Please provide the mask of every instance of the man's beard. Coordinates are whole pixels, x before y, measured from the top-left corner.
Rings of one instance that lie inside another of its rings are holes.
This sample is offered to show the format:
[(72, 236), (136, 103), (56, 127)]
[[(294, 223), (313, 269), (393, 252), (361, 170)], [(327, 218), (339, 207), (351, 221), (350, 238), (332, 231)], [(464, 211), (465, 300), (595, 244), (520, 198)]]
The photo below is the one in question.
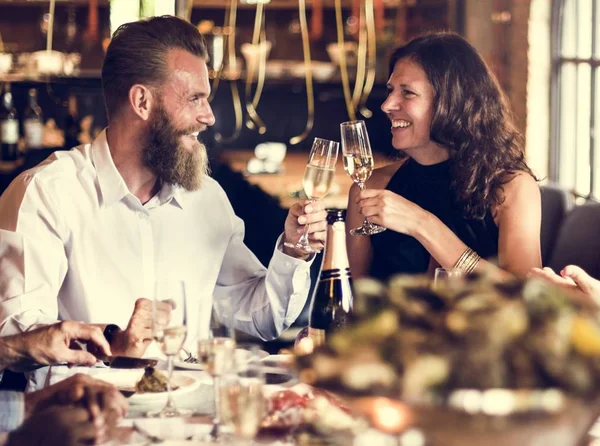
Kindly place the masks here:
[(183, 144), (182, 138), (188, 138), (190, 134), (201, 130), (205, 127), (196, 126), (183, 129), (176, 129), (161, 103), (159, 102), (150, 119), (148, 132), (144, 146), (143, 159), (145, 163), (157, 176), (160, 181), (180, 186), (189, 191), (197, 190), (201, 187), (204, 176), (208, 174), (208, 162), (205, 146), (197, 141), (193, 142), (193, 147), (190, 151)]

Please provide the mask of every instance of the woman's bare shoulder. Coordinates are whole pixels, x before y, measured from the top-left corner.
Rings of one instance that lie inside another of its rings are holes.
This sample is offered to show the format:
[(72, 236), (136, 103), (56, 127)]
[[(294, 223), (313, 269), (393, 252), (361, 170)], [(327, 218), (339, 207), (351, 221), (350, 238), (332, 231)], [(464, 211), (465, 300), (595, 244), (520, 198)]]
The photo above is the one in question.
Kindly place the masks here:
[(534, 197), (539, 197), (540, 193), (539, 185), (534, 177), (530, 173), (522, 171), (507, 174), (504, 178), (503, 185), (499, 192), (501, 198), (510, 201), (516, 198), (521, 198), (525, 197), (529, 198)]
[(405, 159), (374, 169), (371, 177), (367, 183), (367, 188), (376, 189), (384, 189), (387, 185), (392, 177), (397, 171), (406, 161)]

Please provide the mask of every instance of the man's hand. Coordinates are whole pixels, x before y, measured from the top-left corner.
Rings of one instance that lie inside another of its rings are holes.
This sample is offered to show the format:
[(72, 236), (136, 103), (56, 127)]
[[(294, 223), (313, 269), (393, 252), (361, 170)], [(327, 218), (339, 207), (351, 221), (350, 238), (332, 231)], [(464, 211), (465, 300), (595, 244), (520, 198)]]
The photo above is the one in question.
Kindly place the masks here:
[(128, 407), (128, 403), (121, 393), (111, 384), (83, 374), (77, 374), (58, 383), (35, 392), (25, 394), (25, 413), (27, 417), (53, 406), (77, 405), (87, 410), (91, 419), (97, 422), (110, 422), (115, 423), (125, 415)]
[(30, 418), (18, 429), (10, 433), (6, 445), (10, 446), (37, 445), (50, 446), (78, 446), (86, 444), (94, 444), (102, 439), (107, 429), (103, 426), (99, 427), (91, 420), (87, 410), (69, 405), (68, 407), (53, 407), (36, 414)]
[[(327, 221), (326, 223), (327, 214), (322, 203), (318, 201), (314, 202), (309, 201), (305, 201), (300, 203), (296, 203), (291, 207), (285, 222), (285, 232), (283, 242), (295, 245), (303, 234), (306, 225), (308, 224), (308, 234), (311, 247), (318, 251), (323, 249), (326, 237)], [(290, 248), (284, 245), (283, 252), (289, 255), (297, 258), (304, 259), (308, 257), (307, 253), (301, 250)]]
[(75, 347), (74, 341), (89, 344), (97, 351), (105, 355), (111, 355), (110, 347), (104, 337), (100, 328), (93, 326), (72, 321), (65, 321), (15, 335), (0, 338), (0, 341), (4, 346), (10, 359), (3, 358), (9, 369), (22, 370), (30, 368), (34, 365), (50, 365), (63, 363), (92, 366), (97, 362), (97, 358), (92, 354)]
[[(114, 355), (120, 355), (134, 357), (142, 357), (152, 340), (153, 332), (153, 302), (145, 298), (140, 298), (136, 301), (133, 313), (130, 319), (126, 330), (115, 333), (111, 347)], [(172, 307), (168, 302), (159, 302), (157, 309), (157, 324), (165, 326), (168, 324)]]

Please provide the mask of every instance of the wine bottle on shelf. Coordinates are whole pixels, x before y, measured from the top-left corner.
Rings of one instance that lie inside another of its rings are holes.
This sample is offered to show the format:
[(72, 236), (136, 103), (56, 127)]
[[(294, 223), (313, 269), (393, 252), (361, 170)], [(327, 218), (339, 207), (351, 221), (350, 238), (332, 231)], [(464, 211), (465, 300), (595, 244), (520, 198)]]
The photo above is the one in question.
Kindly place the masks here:
[(79, 145), (80, 143), (78, 136), (81, 131), (81, 127), (79, 118), (78, 105), (77, 99), (75, 95), (70, 95), (68, 99), (68, 112), (65, 119), (64, 128), (64, 133), (65, 139), (64, 146), (66, 149), (70, 149)]
[(37, 150), (43, 148), (43, 132), (44, 126), (42, 108), (38, 105), (37, 94), (37, 90), (33, 88), (29, 90), (29, 95), (28, 104), (23, 113), (23, 121), (26, 146), (27, 150)]
[(352, 282), (346, 247), (345, 217), (346, 210), (328, 210), (327, 221), (327, 239), (318, 282), (314, 291), (310, 310), (308, 336), (312, 339), (314, 347), (320, 345), (324, 342), (326, 334), (342, 329), (347, 323), (352, 311), (353, 299)]
[(13, 98), (10, 84), (7, 82), (0, 107), (0, 140), (1, 144), (0, 155), (0, 160), (7, 162), (16, 162), (19, 155), (18, 145), (19, 139), (19, 122), (17, 112), (14, 106)]

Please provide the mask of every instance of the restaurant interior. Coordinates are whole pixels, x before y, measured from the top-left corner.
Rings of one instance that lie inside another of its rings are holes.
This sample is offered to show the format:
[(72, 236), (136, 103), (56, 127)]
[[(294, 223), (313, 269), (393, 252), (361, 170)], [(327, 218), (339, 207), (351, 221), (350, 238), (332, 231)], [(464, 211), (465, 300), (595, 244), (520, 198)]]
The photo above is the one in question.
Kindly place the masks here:
[[(112, 34), (121, 24), (153, 16), (176, 15), (192, 23), (204, 35), (209, 55), (210, 103), (216, 122), (199, 136), (208, 153), (211, 177), (219, 183), (245, 227), (244, 242), (264, 266), (268, 265), (291, 206), (308, 197), (302, 185), (306, 162), (316, 137), (339, 142), (341, 122), (364, 120), (377, 169), (400, 159), (391, 143), (389, 118), (381, 108), (388, 95), (389, 59), (395, 49), (428, 32), (449, 31), (464, 37), (482, 57), (505, 94), (517, 129), (523, 135), (525, 158), (541, 189), (541, 261), (557, 272), (569, 265), (578, 265), (596, 280), (600, 277), (600, 137), (595, 137), (600, 129), (600, 0), (0, 0), (0, 121), (14, 108), (18, 125), (18, 139), (0, 153), (0, 195), (21, 174), (57, 152), (92, 142), (107, 125), (101, 78), (103, 60)], [(300, 387), (301, 411), (287, 401), (277, 410), (277, 396), (270, 398), (269, 414), (255, 441), (226, 438), (222, 444), (511, 445), (600, 445), (600, 428), (592, 428), (600, 412), (598, 389), (600, 378), (600, 326), (597, 314), (581, 350), (583, 358), (570, 363), (594, 385), (578, 387), (542, 360), (534, 361), (540, 376), (553, 375), (546, 381), (512, 381), (503, 388), (475, 375), (492, 376), (502, 366), (516, 373), (506, 355), (487, 364), (470, 365), (472, 349), (487, 356), (455, 332), (435, 345), (408, 345), (421, 335), (419, 325), (446, 327), (433, 308), (416, 325), (389, 325), (390, 304), (398, 314), (407, 311), (394, 296), (420, 296), (419, 287), (428, 287), (416, 277), (388, 284), (354, 283), (354, 319), (345, 335), (342, 328), (327, 338), (327, 346), (301, 340), (308, 324), (325, 255), (317, 253), (310, 268), (311, 288), (304, 308), (293, 325), (276, 340), (258, 343), (275, 371), (296, 352), (291, 379)], [(514, 307), (516, 293), (526, 301), (562, 298), (522, 282), (504, 288), (479, 280), (427, 290), (458, 308), (461, 295), (486, 298), (498, 294), (494, 309), (469, 322), (469, 337), (488, 338), (486, 333), (518, 331), (520, 312), (534, 310)], [(213, 403), (211, 390), (186, 392), (184, 379), (176, 403), (201, 414), (186, 428), (127, 420), (108, 444), (201, 443), (198, 438)], [(353, 180), (338, 160), (329, 192), (322, 200), (327, 209), (346, 210)], [(432, 385), (446, 367), (433, 352), (456, 349), (472, 373)], [(446, 398), (427, 400), (406, 388), (442, 388), (444, 384), (457, 389)], [(523, 341), (531, 350), (549, 358), (554, 354), (530, 328)], [(6, 371), (0, 383), (1, 389), (24, 389), (25, 374)], [(360, 376), (372, 376), (375, 384), (353, 385), (343, 370), (354, 367)], [(412, 348), (420, 362), (411, 369), (398, 359)], [(27, 123), (32, 116), (40, 122), (36, 139), (32, 137)], [(403, 333), (402, 354), (387, 345)], [(139, 414), (152, 405), (147, 395), (139, 396)], [(258, 340), (238, 332), (238, 344)], [(167, 436), (174, 431), (188, 433), (179, 438)], [(282, 393), (297, 388), (284, 383)], [(528, 325), (539, 322), (535, 312)]]

